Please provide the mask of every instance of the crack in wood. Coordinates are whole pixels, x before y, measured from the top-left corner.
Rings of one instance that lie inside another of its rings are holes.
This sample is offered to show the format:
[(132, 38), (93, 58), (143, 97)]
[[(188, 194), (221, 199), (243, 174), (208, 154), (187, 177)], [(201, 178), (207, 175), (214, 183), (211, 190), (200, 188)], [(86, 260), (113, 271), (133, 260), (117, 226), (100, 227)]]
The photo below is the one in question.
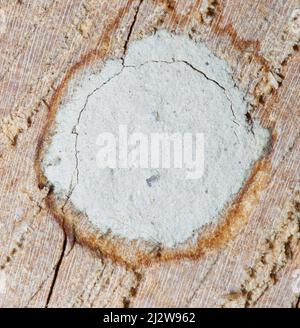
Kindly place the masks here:
[(67, 236), (65, 230), (64, 233), (64, 238), (62, 246), (62, 250), (60, 256), (60, 257), (55, 267), (55, 270), (52, 282), (51, 283), (48, 294), (45, 306), (47, 309), (51, 300), (54, 289), (58, 276), (65, 254), (67, 245)]
[(133, 20), (129, 28), (129, 31), (127, 37), (125, 41), (123, 54), (121, 58), (124, 66), (124, 61), (126, 53), (127, 53), (129, 43), (135, 26), (139, 12), (144, 0), (140, 0), (139, 4), (137, 6), (137, 10), (136, 8), (135, 14), (133, 18)]

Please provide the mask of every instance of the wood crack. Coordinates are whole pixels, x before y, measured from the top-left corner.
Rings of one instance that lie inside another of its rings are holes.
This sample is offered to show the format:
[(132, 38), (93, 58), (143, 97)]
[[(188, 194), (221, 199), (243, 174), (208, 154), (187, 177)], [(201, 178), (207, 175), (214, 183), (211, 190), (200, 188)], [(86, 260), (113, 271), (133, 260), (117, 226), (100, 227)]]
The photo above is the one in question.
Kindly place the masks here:
[(121, 58), (124, 67), (124, 62), (125, 58), (128, 48), (129, 43), (131, 38), (131, 36), (133, 32), (137, 19), (141, 6), (142, 5), (144, 0), (140, 0), (139, 4), (138, 5), (132, 22), (129, 28), (129, 31), (127, 37), (125, 41), (123, 54)]
[(53, 292), (57, 279), (58, 275), (63, 259), (65, 255), (67, 243), (67, 236), (65, 230), (64, 232), (64, 238), (62, 246), (62, 250), (60, 256), (60, 257), (55, 267), (55, 270), (53, 279), (50, 287), (49, 290), (46, 302), (45, 308), (48, 308)]

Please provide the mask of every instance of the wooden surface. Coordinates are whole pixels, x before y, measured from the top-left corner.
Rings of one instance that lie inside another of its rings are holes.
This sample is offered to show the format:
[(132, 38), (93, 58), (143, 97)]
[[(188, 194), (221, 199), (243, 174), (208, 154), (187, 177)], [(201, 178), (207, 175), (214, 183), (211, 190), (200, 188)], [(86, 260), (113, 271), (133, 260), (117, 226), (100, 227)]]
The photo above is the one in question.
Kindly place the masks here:
[[(0, 293), (0, 306), (4, 307), (158, 307), (299, 307), (300, 290), (296, 285), (300, 268), (300, 198), (299, 194), (300, 148), (300, 55), (299, 51), (300, 29), (300, 0), (235, 0), (231, 1), (205, 0), (64, 0), (0, 0), (0, 14), (5, 17), (0, 28), (0, 272), (6, 276), (6, 289)], [(260, 118), (264, 126), (270, 128), (274, 137), (270, 152), (271, 167), (267, 188), (259, 195), (257, 204), (243, 223), (234, 238), (225, 245), (196, 260), (181, 260), (127, 269), (107, 259), (97, 256), (68, 236), (46, 208), (45, 201), (48, 190), (39, 188), (34, 165), (37, 143), (48, 113), (50, 100), (69, 69), (87, 54), (96, 53), (102, 63), (106, 58), (122, 56), (129, 42), (155, 32), (158, 27), (176, 33), (189, 35), (192, 39), (204, 41), (215, 54), (229, 63), (237, 84), (247, 92), (247, 98), (252, 107), (251, 116)]]

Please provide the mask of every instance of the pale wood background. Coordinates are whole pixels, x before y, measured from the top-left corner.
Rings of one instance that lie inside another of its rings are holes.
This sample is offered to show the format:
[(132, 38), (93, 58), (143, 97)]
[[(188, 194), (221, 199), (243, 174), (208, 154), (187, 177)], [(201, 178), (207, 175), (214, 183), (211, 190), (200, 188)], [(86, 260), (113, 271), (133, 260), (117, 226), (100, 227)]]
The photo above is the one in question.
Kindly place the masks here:
[[(299, 96), (300, 92), (300, 0), (233, 0), (229, 1), (209, 0), (50, 0), (0, 0), (0, 14), (5, 18), (0, 27), (0, 270), (7, 276), (5, 293), (0, 293), (0, 305), (4, 307), (155, 307), (221, 307), (299, 307), (299, 287), (295, 288), (296, 274), (300, 267), (300, 223), (299, 184), (300, 148), (299, 130), (300, 122)], [(83, 56), (93, 50), (103, 52), (102, 60), (108, 57), (121, 57), (127, 42), (154, 32), (158, 28), (164, 28), (176, 33), (184, 33), (195, 39), (203, 40), (213, 52), (228, 62), (238, 85), (246, 91), (253, 108), (253, 116), (259, 117), (265, 126), (273, 128), (277, 136), (271, 155), (272, 165), (270, 182), (248, 220), (236, 238), (225, 247), (194, 261), (181, 260), (130, 270), (104, 258), (99, 258), (86, 248), (72, 242), (47, 210), (44, 201), (47, 191), (38, 189), (34, 166), (35, 152), (49, 108), (49, 101), (67, 70)]]

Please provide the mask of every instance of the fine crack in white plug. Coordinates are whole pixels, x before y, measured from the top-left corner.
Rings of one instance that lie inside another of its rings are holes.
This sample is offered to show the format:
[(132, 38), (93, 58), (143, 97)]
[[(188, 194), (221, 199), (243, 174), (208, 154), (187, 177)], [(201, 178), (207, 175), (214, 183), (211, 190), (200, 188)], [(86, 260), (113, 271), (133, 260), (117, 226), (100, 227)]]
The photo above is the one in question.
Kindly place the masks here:
[[(217, 223), (221, 212), (235, 197), (249, 176), (254, 163), (262, 156), (269, 139), (269, 133), (255, 122), (251, 133), (246, 117), (248, 106), (244, 99), (244, 93), (236, 87), (225, 62), (217, 58), (202, 43), (195, 43), (185, 36), (176, 36), (160, 30), (155, 35), (132, 43), (124, 60), (108, 61), (100, 73), (95, 74), (86, 69), (82, 81), (76, 87), (69, 87), (67, 94), (58, 109), (52, 133), (51, 144), (47, 145), (42, 164), (44, 175), (54, 187), (54, 191), (61, 199), (70, 200), (75, 208), (86, 214), (93, 225), (100, 229), (103, 234), (110, 230), (115, 235), (133, 240), (138, 239), (154, 242), (167, 247), (173, 247), (197, 236), (197, 232), (206, 224)], [(100, 133), (108, 132), (118, 136), (120, 125), (127, 125), (129, 134), (140, 132), (149, 135), (153, 133), (202, 133), (204, 137), (204, 175), (198, 179), (184, 179), (184, 169), (150, 168), (146, 169), (132, 168), (112, 168), (100, 169), (96, 162), (97, 154), (100, 148), (96, 141)]]

